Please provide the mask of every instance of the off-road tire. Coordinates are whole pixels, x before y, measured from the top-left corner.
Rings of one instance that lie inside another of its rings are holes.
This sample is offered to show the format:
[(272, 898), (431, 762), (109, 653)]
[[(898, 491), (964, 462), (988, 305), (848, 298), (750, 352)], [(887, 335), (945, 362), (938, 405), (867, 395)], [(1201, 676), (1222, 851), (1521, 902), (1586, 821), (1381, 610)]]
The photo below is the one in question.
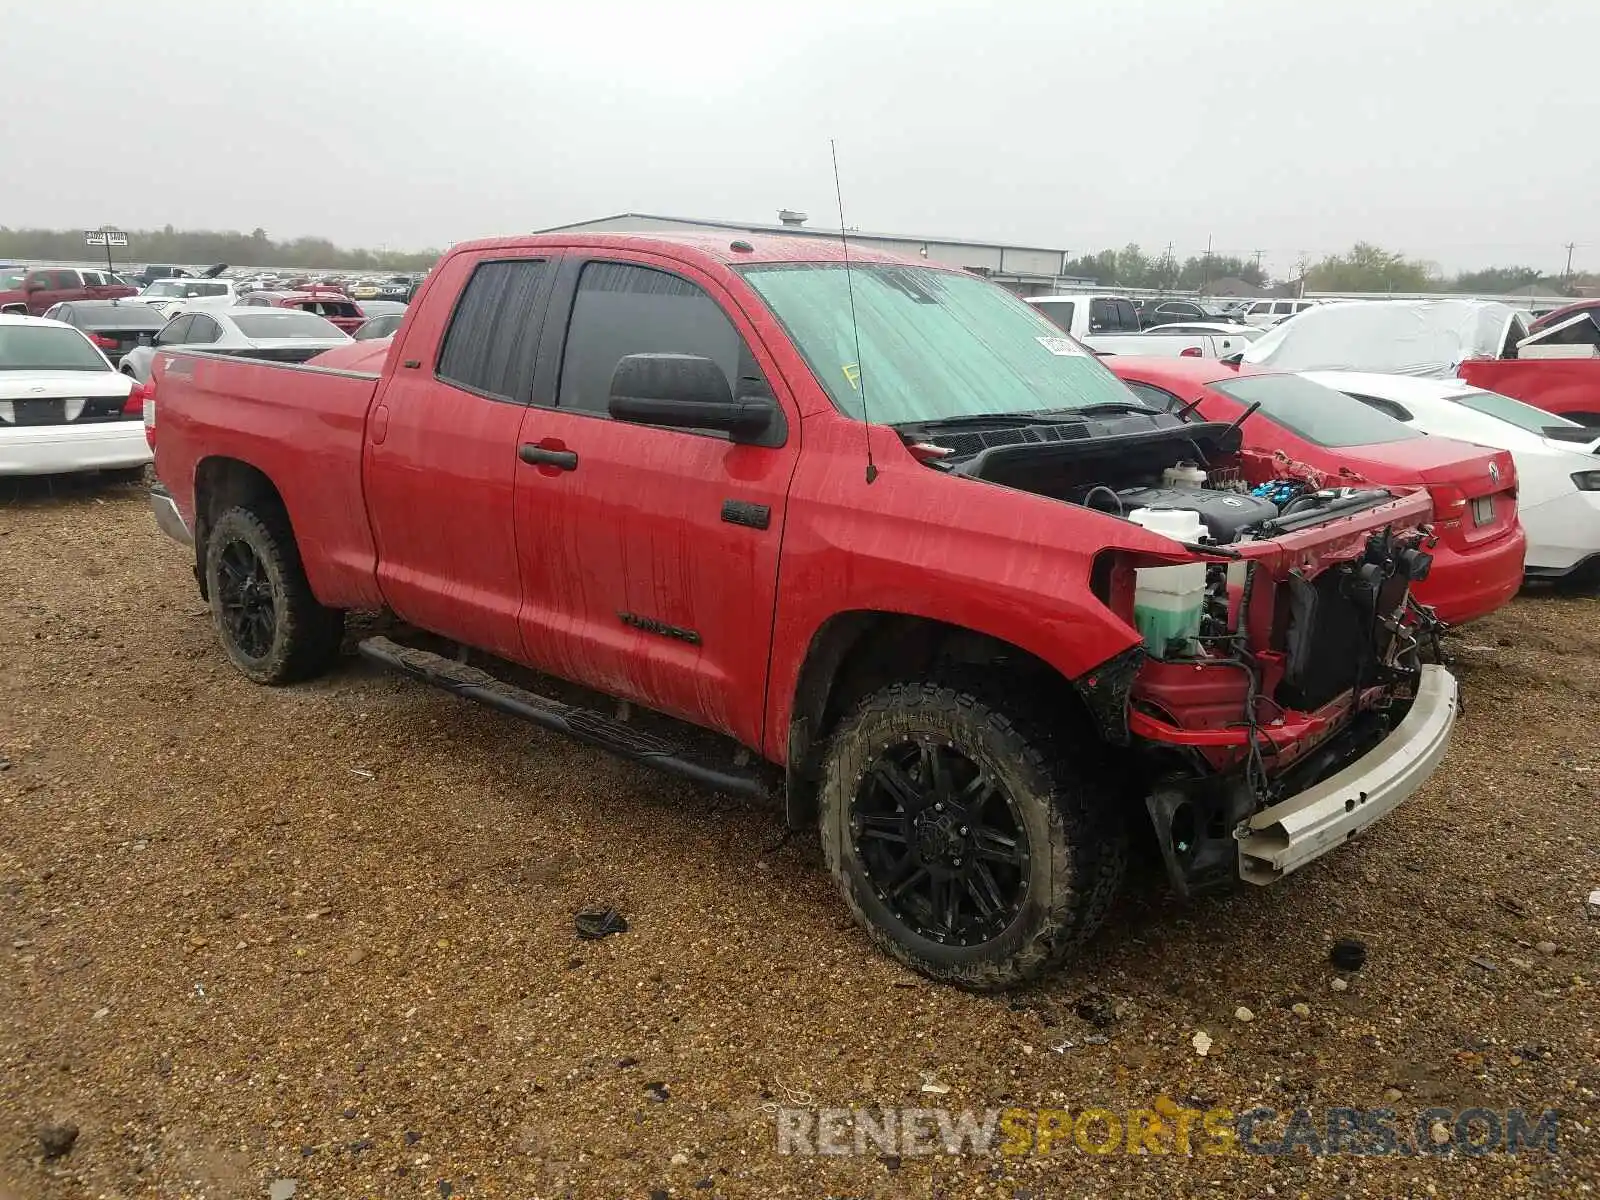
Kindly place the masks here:
[[(1025, 714), (1021, 702), (999, 698), (992, 688), (913, 681), (893, 684), (867, 696), (841, 724), (829, 743), (820, 798), (821, 839), (825, 859), (851, 912), (870, 938), (889, 955), (928, 977), (972, 990), (996, 990), (1024, 984), (1064, 964), (1097, 929), (1111, 904), (1128, 864), (1127, 825), (1097, 767), (1096, 745)], [(1026, 825), (1030, 847), (1028, 892), (1020, 912), (991, 940), (963, 948), (923, 937), (896, 918), (879, 897), (856, 854), (851, 822), (851, 804), (868, 768), (886, 747), (911, 735), (935, 737), (989, 769), (1014, 800)]]
[[(321, 605), (311, 592), (286, 514), (277, 507), (239, 507), (228, 509), (212, 524), (207, 542), (206, 581), (213, 622), (223, 648), (237, 669), (254, 682), (266, 685), (282, 685), (310, 678), (325, 671), (337, 657), (343, 633), (344, 612)], [(251, 656), (237, 643), (224, 616), (220, 561), (223, 549), (233, 542), (244, 542), (259, 561), (269, 585), (276, 618), (270, 645), (261, 656)]]

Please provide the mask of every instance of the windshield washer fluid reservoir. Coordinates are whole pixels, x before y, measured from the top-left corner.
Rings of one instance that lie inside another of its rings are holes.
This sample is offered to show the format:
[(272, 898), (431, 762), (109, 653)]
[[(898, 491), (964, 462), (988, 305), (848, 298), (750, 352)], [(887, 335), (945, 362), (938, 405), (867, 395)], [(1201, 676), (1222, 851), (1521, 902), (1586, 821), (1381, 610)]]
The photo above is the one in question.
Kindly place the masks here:
[(1192, 462), (1184, 461), (1163, 470), (1163, 487), (1168, 488), (1202, 488), (1209, 475)]
[[(1177, 566), (1137, 569), (1134, 608), (1135, 624), (1144, 640), (1146, 649), (1153, 657), (1165, 657), (1172, 641), (1182, 642), (1186, 652), (1190, 642), (1199, 635), (1206, 584), (1206, 563), (1197, 562)], [(1191, 509), (1139, 508), (1129, 513), (1127, 519), (1150, 530), (1191, 544), (1199, 541), (1207, 532), (1199, 514)]]

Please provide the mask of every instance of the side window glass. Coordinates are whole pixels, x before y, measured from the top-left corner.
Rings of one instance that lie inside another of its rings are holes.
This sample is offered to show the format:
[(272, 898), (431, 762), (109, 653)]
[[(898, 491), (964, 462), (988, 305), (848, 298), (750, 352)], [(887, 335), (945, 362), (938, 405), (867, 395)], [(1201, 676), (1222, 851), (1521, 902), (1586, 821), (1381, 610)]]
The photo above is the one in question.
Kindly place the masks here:
[(1294, 312), (1294, 305), (1290, 302), (1284, 301), (1280, 301), (1275, 303), (1272, 310), (1275, 315), (1286, 315)]
[(1164, 412), (1175, 412), (1183, 407), (1183, 402), (1175, 395), (1154, 385), (1134, 380), (1124, 380), (1125, 384), (1143, 402)]
[(187, 340), (194, 318), (188, 315), (182, 315), (169, 322), (160, 332), (156, 339), (156, 344), (163, 345), (173, 345), (184, 344)]
[(1042, 304), (1036, 306), (1041, 313), (1053, 324), (1064, 332), (1071, 333), (1075, 308), (1075, 302)]
[(743, 339), (716, 301), (693, 283), (663, 271), (623, 263), (589, 262), (582, 271), (568, 327), (558, 394), (559, 407), (603, 414), (607, 411), (612, 377), (621, 358), (640, 353), (679, 353), (710, 358), (723, 369), (735, 398), (772, 395), (771, 390)]
[(479, 263), (468, 281), (447, 329), (437, 364), (437, 378), (488, 396), (525, 403), (531, 392), (539, 332), (534, 323), (535, 304), (547, 267), (546, 260), (510, 260)]
[(75, 271), (64, 271), (50, 272), (48, 279), (48, 286), (54, 290), (74, 290), (80, 287), (79, 277)]
[(189, 329), (188, 340), (189, 344), (204, 344), (216, 342), (220, 335), (220, 329), (211, 318), (197, 315), (192, 318), (192, 324)]

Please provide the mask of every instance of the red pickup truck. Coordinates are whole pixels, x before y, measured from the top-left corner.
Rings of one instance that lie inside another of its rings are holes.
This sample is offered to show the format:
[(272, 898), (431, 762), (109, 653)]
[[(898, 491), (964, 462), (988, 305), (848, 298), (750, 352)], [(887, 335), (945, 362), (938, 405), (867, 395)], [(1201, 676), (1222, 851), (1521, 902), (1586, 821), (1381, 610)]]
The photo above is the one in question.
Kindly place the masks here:
[(184, 350), (158, 355), (145, 416), (161, 484), (151, 497), (162, 529), (194, 547), (194, 569), (228, 657), (251, 680), (278, 685), (326, 670), (338, 656), (346, 610), (390, 610), (414, 633), (362, 640), (362, 655), (463, 696), (727, 792), (781, 796), (791, 828), (819, 828), (826, 859), (852, 912), (877, 944), (918, 971), (971, 988), (1015, 985), (1066, 960), (1103, 919), (1139, 826), (1151, 831), (1176, 890), (1280, 879), (1366, 828), (1425, 782), (1446, 750), (1459, 702), (1454, 677), (1423, 657), (1434, 628), (1408, 591), (1430, 566), (1427, 492), (1331, 488), (1283, 510), (1251, 495), (1239, 471), (1239, 424), (1186, 419), (1145, 405), (1085, 350), (1008, 292), (974, 275), (810, 239), (546, 234), (456, 246), (426, 280), (376, 371), (246, 361)]

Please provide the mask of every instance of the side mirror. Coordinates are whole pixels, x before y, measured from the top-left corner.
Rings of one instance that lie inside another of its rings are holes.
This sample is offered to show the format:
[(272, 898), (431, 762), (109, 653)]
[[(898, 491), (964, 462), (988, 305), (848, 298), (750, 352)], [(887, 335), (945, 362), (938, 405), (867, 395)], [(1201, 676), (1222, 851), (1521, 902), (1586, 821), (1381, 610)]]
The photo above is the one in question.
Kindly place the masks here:
[(728, 433), (732, 442), (757, 444), (780, 421), (781, 409), (769, 396), (735, 399), (723, 370), (710, 358), (686, 354), (654, 353), (622, 357), (614, 371), (609, 392), (608, 411), (613, 419), (676, 428), (717, 430)]

